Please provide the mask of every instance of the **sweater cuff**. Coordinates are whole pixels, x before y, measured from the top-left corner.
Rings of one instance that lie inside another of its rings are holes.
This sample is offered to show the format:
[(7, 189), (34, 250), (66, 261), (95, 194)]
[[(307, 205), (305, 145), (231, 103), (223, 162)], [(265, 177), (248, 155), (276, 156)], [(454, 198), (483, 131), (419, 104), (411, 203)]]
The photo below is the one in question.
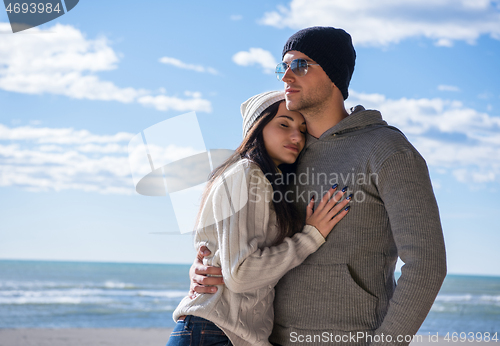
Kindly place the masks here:
[(316, 243), (318, 247), (325, 243), (325, 239), (322, 234), (321, 234), (317, 228), (311, 225), (305, 225), (302, 232), (310, 236)]

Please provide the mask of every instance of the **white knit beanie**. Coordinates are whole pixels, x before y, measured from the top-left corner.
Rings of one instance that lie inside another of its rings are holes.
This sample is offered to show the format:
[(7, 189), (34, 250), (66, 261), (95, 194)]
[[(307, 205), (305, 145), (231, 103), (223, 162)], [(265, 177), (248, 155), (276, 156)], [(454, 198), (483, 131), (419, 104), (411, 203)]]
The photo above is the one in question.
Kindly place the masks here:
[(245, 137), (255, 121), (259, 118), (263, 111), (273, 104), (277, 102), (285, 99), (285, 93), (282, 91), (269, 91), (254, 96), (248, 99), (248, 100), (241, 104), (241, 112), (243, 119), (243, 137)]

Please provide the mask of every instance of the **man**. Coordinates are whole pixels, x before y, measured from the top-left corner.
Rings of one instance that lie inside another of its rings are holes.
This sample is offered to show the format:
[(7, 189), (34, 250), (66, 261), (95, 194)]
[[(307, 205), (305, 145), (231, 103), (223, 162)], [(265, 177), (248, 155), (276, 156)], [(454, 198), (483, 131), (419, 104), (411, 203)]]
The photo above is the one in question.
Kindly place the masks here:
[[(370, 345), (408, 345), (427, 315), (446, 275), (445, 249), (437, 204), (434, 196), (425, 161), (401, 132), (383, 121), (380, 112), (357, 106), (350, 115), (344, 105), (356, 57), (350, 35), (343, 30), (327, 27), (313, 27), (299, 31), (288, 39), (283, 51), (283, 64), (278, 65), (277, 74), (285, 84), (287, 109), (302, 112), (306, 122), (309, 135), (297, 167), (297, 180), (295, 200), (298, 210), (303, 211), (308, 201), (303, 196), (313, 191), (319, 197), (334, 183), (348, 185), (353, 197), (351, 212), (338, 224), (323, 246), (282, 278), (276, 287), (274, 329), (269, 341), (277, 345), (314, 345), (335, 344)], [(215, 287), (199, 286), (220, 284), (217, 278), (203, 277), (204, 274), (219, 274), (216, 268), (205, 267), (196, 262), (192, 268), (193, 290), (206, 294)], [(405, 264), (396, 287), (394, 271), (398, 255)]]

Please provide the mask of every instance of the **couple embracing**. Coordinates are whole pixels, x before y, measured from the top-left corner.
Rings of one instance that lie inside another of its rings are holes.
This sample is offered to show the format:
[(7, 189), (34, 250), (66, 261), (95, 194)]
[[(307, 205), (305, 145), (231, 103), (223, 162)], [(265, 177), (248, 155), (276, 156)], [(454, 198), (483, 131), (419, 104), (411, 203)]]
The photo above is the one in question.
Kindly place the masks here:
[[(212, 172), (204, 194), (196, 223), (195, 245), (199, 255), (191, 268), (191, 293), (181, 301), (174, 313), (176, 325), (167, 345), (242, 345), (408, 345), (427, 315), (446, 275), (445, 248), (438, 210), (425, 161), (399, 130), (387, 124), (377, 110), (365, 110), (361, 105), (347, 111), (344, 104), (355, 63), (356, 54), (349, 34), (343, 30), (330, 27), (311, 27), (297, 32), (285, 43), (281, 63), (275, 68), (278, 79), (284, 82), (284, 91), (271, 91), (254, 96), (241, 105), (244, 139), (233, 155)], [(398, 256), (404, 263), (397, 285), (394, 274)]]

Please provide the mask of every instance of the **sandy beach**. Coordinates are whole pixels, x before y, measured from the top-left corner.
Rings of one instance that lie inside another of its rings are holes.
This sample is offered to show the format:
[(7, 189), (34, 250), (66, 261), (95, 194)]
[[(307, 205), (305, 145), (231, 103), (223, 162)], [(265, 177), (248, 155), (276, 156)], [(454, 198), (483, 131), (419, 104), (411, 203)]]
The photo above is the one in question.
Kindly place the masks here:
[(110, 329), (78, 329), (0, 329), (0, 346), (161, 346), (166, 344), (172, 329), (134, 329), (130, 328)]
[[(160, 346), (165, 345), (167, 341), (172, 329), (0, 329), (0, 346)], [(416, 346), (442, 346), (452, 344), (441, 337), (438, 341), (434, 340), (429, 340), (429, 335), (422, 335), (421, 342), (414, 342), (410, 344)], [(499, 344), (495, 342), (462, 342), (458, 341), (457, 343), (466, 344)]]

